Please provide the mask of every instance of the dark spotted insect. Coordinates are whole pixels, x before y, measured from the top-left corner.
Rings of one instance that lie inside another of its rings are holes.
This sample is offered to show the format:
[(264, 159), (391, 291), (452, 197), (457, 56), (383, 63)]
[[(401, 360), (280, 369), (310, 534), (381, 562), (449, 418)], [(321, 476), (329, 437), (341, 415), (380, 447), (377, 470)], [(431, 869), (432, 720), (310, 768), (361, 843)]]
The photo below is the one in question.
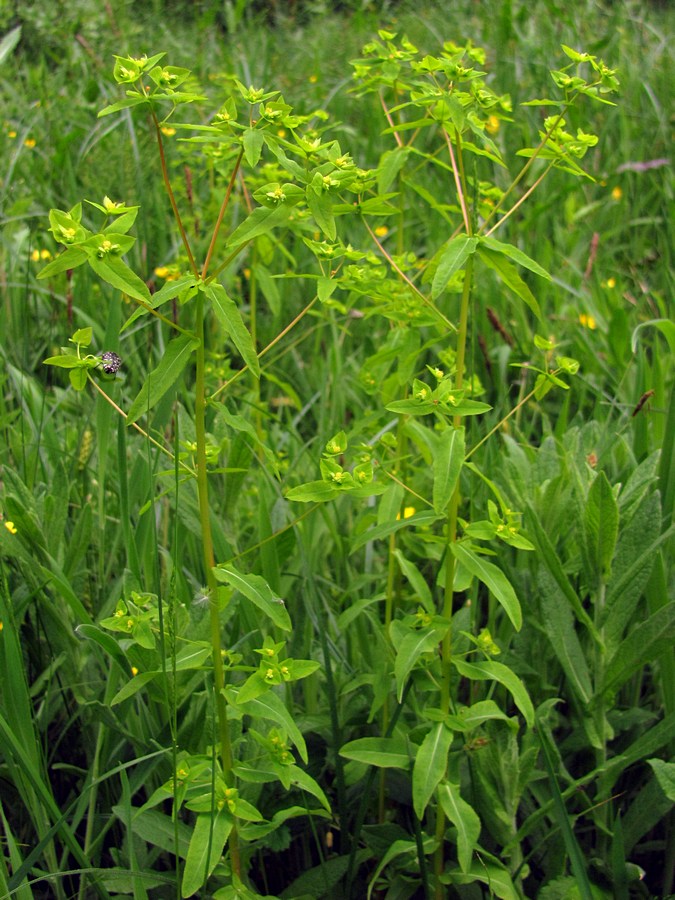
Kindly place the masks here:
[(115, 375), (118, 371), (122, 363), (121, 359), (115, 352), (107, 351), (102, 353), (100, 357), (104, 373), (108, 375)]
[(654, 390), (648, 390), (641, 396), (639, 400), (632, 413), (632, 417), (635, 417), (642, 409), (650, 398), (654, 396), (655, 392)]

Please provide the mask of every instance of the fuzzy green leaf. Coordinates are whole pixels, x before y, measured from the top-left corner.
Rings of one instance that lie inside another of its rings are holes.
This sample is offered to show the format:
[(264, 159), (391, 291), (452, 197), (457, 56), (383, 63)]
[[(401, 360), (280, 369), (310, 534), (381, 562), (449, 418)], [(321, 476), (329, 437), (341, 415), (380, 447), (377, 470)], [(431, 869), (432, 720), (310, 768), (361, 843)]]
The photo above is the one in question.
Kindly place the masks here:
[(592, 585), (598, 578), (603, 584), (608, 581), (618, 533), (619, 515), (618, 506), (611, 487), (604, 472), (599, 472), (591, 485), (584, 511), (583, 526), (587, 577)]
[(670, 601), (667, 605), (663, 606), (647, 619), (639, 624), (618, 647), (607, 667), (598, 693), (618, 690), (632, 675), (635, 671), (643, 666), (656, 661), (661, 654), (672, 651), (675, 641), (675, 601)]
[(233, 818), (228, 810), (220, 809), (212, 819), (211, 814), (199, 814), (189, 844), (181, 888), (181, 898), (187, 898), (192, 896), (205, 884), (205, 876), (208, 877), (222, 857), (225, 845), (234, 824)]

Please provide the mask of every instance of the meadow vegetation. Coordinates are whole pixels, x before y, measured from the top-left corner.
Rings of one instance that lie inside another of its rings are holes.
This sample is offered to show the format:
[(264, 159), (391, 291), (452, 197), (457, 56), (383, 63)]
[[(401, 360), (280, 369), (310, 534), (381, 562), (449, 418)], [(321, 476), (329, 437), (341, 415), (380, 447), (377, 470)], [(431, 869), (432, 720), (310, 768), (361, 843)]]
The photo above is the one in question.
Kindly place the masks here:
[(422, 898), (588, 900), (668, 897), (675, 889), (675, 599), (673, 595), (675, 436), (671, 159), (672, 11), (657, 4), (501, 0), (452, 4), (344, 2), (0, 3), (0, 272), (0, 898)]

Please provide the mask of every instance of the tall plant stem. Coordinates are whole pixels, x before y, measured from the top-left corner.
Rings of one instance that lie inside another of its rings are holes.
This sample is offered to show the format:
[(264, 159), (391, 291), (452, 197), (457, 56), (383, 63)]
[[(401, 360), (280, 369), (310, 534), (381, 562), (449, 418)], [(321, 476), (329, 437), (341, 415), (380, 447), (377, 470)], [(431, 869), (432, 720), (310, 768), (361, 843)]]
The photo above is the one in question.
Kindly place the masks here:
[[(445, 581), (442, 616), (450, 622), (453, 610), (455, 563), (452, 547), (457, 537), (458, 514), (460, 499), (460, 486), (458, 482), (449, 504), (446, 522)], [(473, 274), (473, 257), (469, 257), (466, 265), (460, 312), (460, 317), (457, 341), (455, 385), (458, 392), (463, 388), (470, 303)], [(446, 714), (450, 712), (451, 659), (452, 655), (452, 629), (449, 627), (441, 645), (441, 662), (442, 668), (441, 691), (441, 708)], [(444, 811), (439, 806), (437, 810), (436, 835), (438, 842), (434, 863), (436, 900), (443, 900), (445, 888), (440, 881), (444, 863), (444, 849), (443, 840), (446, 822)], [(453, 421), (453, 425), (458, 428), (461, 424), (461, 417), (457, 416)]]
[[(200, 290), (196, 302), (196, 333), (200, 340), (196, 353), (195, 418), (198, 499), (205, 572), (210, 601), (210, 625), (214, 680), (221, 764), (225, 781), (229, 786), (233, 783), (231, 742), (229, 736), (227, 706), (224, 690), (224, 671), (222, 657), (219, 610), (217, 599), (217, 583), (213, 571), (215, 564), (210, 518), (207, 472), (205, 414), (206, 402), (204, 330), (204, 295)], [(241, 867), (236, 826), (230, 834), (229, 842), (232, 870), (237, 877), (241, 877)]]

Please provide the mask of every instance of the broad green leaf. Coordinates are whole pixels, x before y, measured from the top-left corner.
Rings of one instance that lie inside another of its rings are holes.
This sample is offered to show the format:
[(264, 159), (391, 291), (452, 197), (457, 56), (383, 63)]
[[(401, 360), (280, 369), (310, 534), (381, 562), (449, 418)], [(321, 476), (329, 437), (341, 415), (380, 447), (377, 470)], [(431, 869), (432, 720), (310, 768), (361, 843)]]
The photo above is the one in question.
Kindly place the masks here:
[(445, 512), (447, 506), (455, 490), (464, 460), (465, 450), (465, 434), (464, 428), (448, 428), (438, 436), (433, 465), (433, 508), (439, 515)]
[(150, 672), (139, 673), (133, 676), (123, 686), (111, 700), (111, 706), (115, 706), (119, 704), (133, 696), (147, 684), (157, 677), (160, 673), (154, 671)]
[(318, 226), (330, 241), (334, 241), (337, 235), (335, 219), (333, 214), (331, 197), (329, 193), (320, 188), (316, 190), (313, 185), (309, 185), (306, 192), (307, 204)]
[(400, 738), (390, 738), (368, 737), (352, 741), (344, 745), (340, 750), (340, 755), (346, 758), (369, 765), (384, 768), (397, 768), (407, 770), (411, 765), (413, 747), (407, 742)]
[(249, 370), (258, 378), (260, 374), (260, 366), (256, 350), (251, 336), (234, 301), (228, 296), (223, 286), (214, 282), (205, 286), (204, 291), (211, 302), (212, 307), (221, 325), (230, 337), (237, 348)]
[(671, 652), (675, 642), (675, 600), (671, 600), (668, 604), (662, 607), (647, 619), (639, 624), (618, 647), (607, 666), (598, 694), (608, 691), (615, 692), (629, 679), (636, 670), (650, 663), (654, 663), (663, 653)]
[(216, 578), (220, 581), (226, 583), (240, 592), (268, 617), (276, 626), (286, 631), (291, 631), (291, 622), (283, 600), (274, 594), (263, 577), (252, 574), (245, 574), (237, 570), (234, 566), (222, 564), (214, 567), (213, 571)]
[[(410, 857), (410, 864), (417, 865), (417, 857), (419, 852), (417, 842), (411, 839), (401, 839), (393, 841), (389, 846), (369, 880), (368, 890), (366, 896), (366, 900), (370, 900), (373, 891), (379, 886), (380, 876), (382, 872), (392, 860), (402, 857)], [(431, 852), (433, 848), (433, 839), (428, 836), (422, 842), (424, 855)]]
[(461, 707), (457, 715), (453, 718), (461, 721), (462, 727), (461, 731), (469, 732), (481, 726), (487, 721), (496, 719), (504, 721), (512, 728), (517, 728), (517, 723), (513, 723), (512, 719), (491, 700), (483, 700), (475, 703), (468, 707)]
[(226, 248), (236, 247), (268, 232), (278, 226), (285, 224), (291, 212), (291, 206), (279, 206), (273, 208), (261, 207), (256, 208), (234, 231), (227, 239)]
[(453, 543), (451, 547), (452, 552), (456, 559), (473, 575), (485, 584), (504, 609), (516, 630), (520, 630), (522, 623), (522, 613), (519, 601), (512, 586), (504, 574), (497, 566), (481, 557), (463, 543)]
[(153, 408), (169, 389), (177, 382), (195, 350), (199, 345), (199, 341), (188, 335), (181, 335), (169, 342), (165, 352), (159, 364), (153, 371), (149, 373), (141, 389), (129, 408), (127, 415), (127, 425), (131, 424), (147, 411)]
[(472, 862), (467, 873), (462, 870), (451, 871), (441, 877), (441, 882), (446, 883), (451, 879), (453, 884), (471, 884), (477, 881), (483, 883), (488, 887), (490, 896), (494, 896), (502, 900), (521, 900), (521, 894), (516, 888), (507, 870), (496, 861), (491, 861), (483, 851), (480, 855), (480, 859)]
[(603, 768), (598, 777), (598, 797), (605, 798), (609, 796), (616, 781), (628, 767), (656, 753), (675, 740), (675, 713), (671, 713), (641, 735), (629, 746), (622, 751), (620, 755), (612, 758)]
[(261, 156), (262, 149), (264, 142), (264, 135), (262, 130), (254, 128), (247, 128), (243, 135), (243, 144), (245, 157), (249, 165), (253, 168), (257, 166)]
[(99, 118), (125, 109), (148, 103), (148, 98), (141, 95), (135, 95), (118, 101), (101, 109), (98, 113)]
[(227, 810), (217, 810), (212, 820), (211, 814), (198, 814), (194, 829), (189, 844), (181, 888), (181, 898), (187, 898), (192, 896), (205, 884), (205, 878), (210, 875), (223, 854), (226, 843), (235, 821)]
[(606, 584), (610, 576), (611, 564), (615, 549), (618, 532), (619, 517), (618, 506), (611, 487), (605, 473), (601, 471), (596, 476), (589, 490), (584, 512), (583, 525), (585, 557), (587, 568), (586, 574), (590, 584), (597, 584), (598, 580)]
[(453, 732), (439, 721), (426, 736), (416, 755), (413, 769), (412, 786), (413, 807), (418, 818), (422, 819), (427, 806), (440, 781), (444, 778), (446, 772), (449, 750), (454, 737)]
[(532, 702), (522, 681), (506, 666), (492, 660), (487, 661), (467, 662), (454, 656), (452, 663), (462, 676), (475, 680), (494, 680), (503, 685), (512, 695), (515, 703), (523, 715), (528, 726), (532, 728), (534, 724), (534, 710)]
[(108, 256), (102, 259), (89, 256), (88, 263), (100, 278), (130, 297), (148, 304), (151, 302), (151, 296), (145, 282), (128, 267), (120, 257)]
[(83, 368), (83, 360), (75, 354), (61, 354), (63, 355), (48, 358), (43, 360), (43, 364), (69, 369), (79, 368)]
[(675, 322), (671, 319), (653, 319), (646, 322), (643, 322), (634, 329), (631, 339), (631, 349), (635, 355), (639, 343), (638, 338), (638, 334), (642, 329), (650, 327), (655, 327), (659, 329), (665, 337), (668, 343), (671, 354), (675, 355)]
[(479, 244), (477, 252), (482, 261), (490, 268), (497, 272), (504, 283), (519, 297), (523, 300), (537, 318), (541, 320), (541, 314), (538, 303), (530, 289), (518, 273), (515, 267), (508, 260), (505, 255)]
[[(325, 811), (330, 813), (331, 807), (325, 793), (316, 780), (298, 766), (295, 765), (288, 767), (291, 781), (292, 784), (301, 788), (308, 793), (318, 799)], [(305, 810), (306, 815), (309, 810)]]
[(477, 845), (481, 829), (481, 821), (473, 808), (461, 797), (459, 784), (445, 782), (440, 785), (438, 795), (441, 806), (448, 820), (457, 828), (457, 843), (458, 861), (463, 872), (469, 872), (473, 852)]
[(469, 257), (475, 252), (478, 245), (478, 238), (461, 235), (448, 242), (441, 255), (438, 264), (432, 283), (432, 299), (436, 299), (443, 291), (455, 273), (463, 268)]
[(243, 714), (270, 720), (275, 722), (285, 730), (289, 738), (296, 746), (303, 762), (307, 763), (308, 759), (306, 743), (292, 716), (277, 694), (273, 691), (269, 691), (263, 696), (238, 704), (236, 691), (230, 689), (226, 691), (229, 700), (237, 706)]

